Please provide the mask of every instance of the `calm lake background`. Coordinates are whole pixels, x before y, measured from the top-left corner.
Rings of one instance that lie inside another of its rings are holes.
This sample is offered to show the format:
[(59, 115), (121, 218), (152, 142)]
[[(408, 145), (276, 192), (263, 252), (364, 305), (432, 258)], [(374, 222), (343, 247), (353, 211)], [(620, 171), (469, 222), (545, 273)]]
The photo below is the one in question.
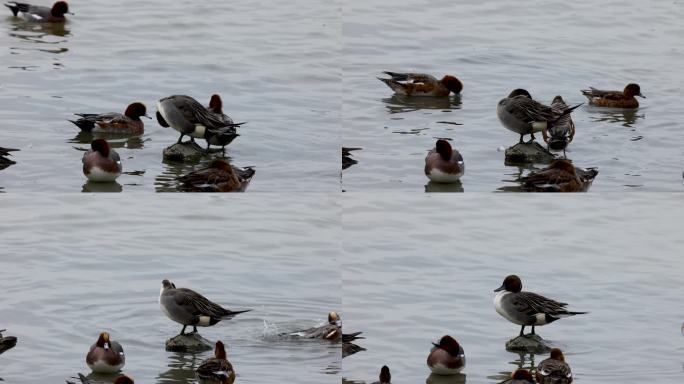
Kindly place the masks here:
[(137, 383), (194, 383), (194, 368), (213, 353), (189, 354), (165, 352), (164, 341), (180, 332), (181, 326), (164, 316), (157, 301), (162, 278), (170, 278), (178, 287), (188, 287), (229, 308), (254, 310), (208, 328), (198, 328), (209, 341), (224, 340), (239, 383), (340, 383), (341, 345), (317, 340), (293, 340), (278, 335), (324, 324), (328, 311), (341, 309), (341, 274), (339, 270), (339, 231), (340, 205), (335, 196), (318, 194), (315, 199), (268, 195), (178, 196), (141, 198), (136, 206), (123, 196), (93, 198), (76, 195), (54, 197), (30, 194), (23, 196), (4, 196), (0, 203), (3, 220), (0, 225), (2, 280), (0, 328), (19, 338), (18, 346), (0, 356), (0, 377), (7, 383), (60, 383), (79, 372), (87, 374), (86, 353), (101, 331), (109, 331), (113, 340), (121, 342), (128, 357), (123, 371), (133, 376)]
[[(256, 174), (247, 191), (339, 191), (341, 90), (340, 43), (341, 22), (339, 1), (312, 2), (304, 0), (178, 2), (151, 0), (143, 2), (127, 0), (113, 2), (101, 0), (69, 1), (73, 15), (62, 28), (27, 24), (16, 20), (4, 6), (0, 13), (0, 60), (3, 70), (0, 76), (0, 146), (21, 149), (12, 157), (18, 163), (0, 172), (0, 187), (7, 191), (88, 191), (81, 168), (82, 150), (88, 148), (93, 135), (81, 134), (78, 128), (66, 120), (74, 118), (73, 113), (123, 112), (129, 102), (140, 101), (146, 104), (150, 115), (154, 116), (157, 99), (174, 94), (187, 94), (206, 105), (214, 92), (223, 97), (224, 111), (236, 120), (249, 122), (238, 130), (241, 136), (228, 146), (226, 154), (236, 166), (255, 166)], [(109, 190), (140, 191), (173, 191), (176, 186), (172, 179), (193, 169), (194, 165), (162, 163), (162, 150), (178, 140), (177, 131), (160, 127), (156, 121), (143, 118), (146, 133), (140, 138), (108, 137), (122, 157), (125, 172)]]
[[(555, 95), (562, 95), (569, 105), (586, 102), (579, 90), (592, 86), (602, 89), (623, 89), (628, 82), (638, 82), (646, 99), (639, 99), (641, 106), (636, 112), (582, 106), (571, 115), (578, 129), (574, 140), (568, 147), (567, 156), (579, 167), (599, 167), (599, 174), (589, 191), (681, 191), (684, 154), (683, 104), (684, 73), (680, 69), (684, 59), (684, 1), (605, 1), (600, 3), (584, 0), (570, 2), (531, 0), (513, 3), (499, 0), (457, 2), (445, 0), (412, 0), (396, 3), (379, 0), (351, 0), (344, 3), (343, 46), (343, 146), (364, 148), (352, 154), (358, 163), (343, 172), (343, 189), (350, 191), (387, 190), (416, 191), (432, 190), (499, 191), (515, 186), (517, 177), (529, 171), (523, 167), (505, 166), (503, 149), (517, 143), (519, 136), (503, 127), (496, 117), (496, 104), (514, 88), (525, 88), (539, 101), (549, 104)], [(392, 97), (392, 91), (376, 79), (383, 71), (430, 73), (440, 77), (445, 74), (457, 75), (465, 85), (461, 98), (420, 100)], [(437, 138), (448, 138), (464, 157), (466, 169), (462, 184), (443, 188), (428, 183), (423, 171), (425, 153), (433, 147)], [(536, 140), (544, 142), (539, 133)]]
[[(432, 342), (449, 333), (462, 344), (468, 361), (464, 371), (467, 384), (499, 383), (516, 368), (521, 355), (505, 351), (505, 341), (518, 335), (520, 328), (497, 314), (493, 306), (494, 291), (508, 274), (518, 274), (523, 280), (523, 288), (569, 304), (570, 309), (590, 312), (537, 328), (537, 333), (562, 349), (578, 383), (607, 383), (648, 382), (662, 384), (681, 383), (684, 378), (684, 341), (680, 329), (684, 318), (682, 277), (684, 273), (681, 251), (684, 246), (681, 230), (683, 211), (679, 196), (646, 194), (573, 196), (560, 199), (547, 195), (503, 197), (464, 196), (457, 200), (444, 195), (412, 196), (397, 194), (378, 196), (352, 194), (343, 197), (344, 225), (343, 300), (346, 332), (363, 331), (366, 338), (357, 343), (368, 350), (343, 359), (344, 377), (348, 380), (374, 382), (382, 365), (389, 365), (395, 383), (424, 383), (430, 372), (425, 362)], [(534, 366), (549, 355), (535, 355)], [(529, 368), (532, 355), (525, 355), (524, 365)], [(460, 383), (442, 379), (432, 383)]]

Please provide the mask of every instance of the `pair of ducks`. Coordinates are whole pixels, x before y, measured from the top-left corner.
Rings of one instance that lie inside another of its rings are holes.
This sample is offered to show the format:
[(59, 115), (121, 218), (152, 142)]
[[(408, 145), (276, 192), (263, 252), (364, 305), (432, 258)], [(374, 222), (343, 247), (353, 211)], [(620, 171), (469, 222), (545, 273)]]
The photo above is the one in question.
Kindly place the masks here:
[(66, 22), (65, 14), (74, 14), (69, 11), (68, 3), (64, 1), (58, 1), (54, 3), (52, 7), (40, 6), (33, 5), (26, 3), (20, 3), (12, 1), (4, 4), (8, 9), (9, 7), (15, 18), (20, 16), (25, 20), (31, 22), (39, 22), (62, 23)]

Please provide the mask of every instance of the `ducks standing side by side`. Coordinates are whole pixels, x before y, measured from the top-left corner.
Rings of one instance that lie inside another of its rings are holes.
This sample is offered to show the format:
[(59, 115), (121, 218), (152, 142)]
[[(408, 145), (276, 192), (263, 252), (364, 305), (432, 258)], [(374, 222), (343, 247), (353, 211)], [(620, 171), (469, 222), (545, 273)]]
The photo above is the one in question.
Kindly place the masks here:
[(211, 99), (207, 110), (218, 115), (221, 120), (226, 124), (226, 127), (218, 130), (207, 130), (205, 137), (207, 141), (207, 152), (211, 144), (212, 145), (221, 146), (223, 151), (225, 151), (225, 147), (233, 141), (239, 135), (236, 128), (246, 123), (244, 122), (236, 123), (228, 116), (223, 113), (222, 106), (222, 100), (218, 94), (211, 95)]
[(462, 91), (463, 85), (460, 80), (455, 77), (450, 75), (446, 75), (440, 80), (429, 74), (415, 73), (398, 73), (385, 71), (384, 73), (390, 76), (390, 79), (384, 78), (377, 78), (391, 88), (397, 95), (415, 96), (447, 97), (452, 92), (457, 95)]
[(110, 335), (106, 332), (102, 332), (95, 344), (92, 345), (86, 357), (86, 363), (91, 370), (96, 373), (114, 373), (120, 371), (125, 364), (125, 355), (122, 347), (118, 342), (110, 340)]
[(130, 103), (123, 114), (114, 112), (99, 114), (74, 114), (81, 117), (79, 119), (70, 121), (84, 131), (100, 132), (105, 133), (117, 133), (139, 135), (144, 133), (144, 125), (140, 117), (152, 118), (147, 115), (146, 106), (140, 102)]
[(21, 16), (28, 21), (35, 22), (43, 22), (62, 23), (66, 21), (65, 14), (74, 14), (69, 11), (68, 4), (64, 1), (58, 1), (54, 3), (52, 7), (40, 6), (33, 5), (26, 3), (11, 2), (4, 3), (12, 12), (16, 18), (21, 12)]
[(500, 383), (501, 384), (534, 384), (534, 379), (531, 373), (526, 369), (518, 369), (511, 374), (511, 378)]
[(385, 365), (381, 368), (379, 376), (379, 381), (374, 382), (371, 384), (391, 384), (391, 375), (389, 367)]
[(573, 381), (572, 373), (569, 365), (565, 361), (564, 355), (561, 350), (557, 348), (553, 348), (550, 352), (550, 357), (539, 363), (536, 372), (536, 379), (538, 384), (571, 384)]
[(232, 364), (227, 360), (227, 356), (224, 345), (221, 341), (217, 341), (215, 347), (214, 356), (203, 361), (196, 370), (196, 375), (200, 384), (233, 384), (236, 377)]
[(211, 161), (207, 167), (191, 172), (186, 175), (178, 177), (177, 180), (180, 184), (181, 190), (189, 192), (243, 192), (247, 187), (252, 178), (255, 173), (254, 169), (249, 167), (239, 168), (232, 166), (228, 161), (221, 159), (216, 159)]
[(448, 141), (443, 139), (438, 139), (434, 148), (429, 152), (425, 159), (425, 164), (424, 173), (431, 181), (439, 183), (451, 183), (459, 181), (465, 170), (463, 158), (457, 150), (453, 149)]
[(115, 150), (111, 149), (109, 143), (103, 139), (96, 139), (91, 142), (91, 149), (85, 153), (82, 159), (84, 175), (91, 181), (96, 182), (110, 182), (116, 180), (120, 175), (122, 171), (122, 163), (119, 155)]
[[(548, 148), (555, 150), (564, 150), (564, 154), (568, 144), (573, 140), (575, 133), (575, 126), (570, 114), (564, 114), (550, 128), (542, 130), (543, 138), (546, 143)], [(553, 100), (550, 107), (560, 113), (568, 108), (568, 106), (560, 95), (557, 95)]]
[(3, 337), (2, 332), (7, 331), (4, 329), (0, 331), (0, 354), (1, 354), (10, 349), (16, 346), (18, 339), (17, 338), (13, 336), (9, 336)]
[(17, 151), (19, 151), (19, 149), (6, 148), (0, 147), (0, 170), (4, 169), (10, 166), (11, 165), (16, 164), (16, 162), (6, 157), (7, 156), (11, 156), (10, 152)]
[(250, 311), (251, 310), (232, 311), (222, 307), (196, 292), (190, 289), (184, 288), (176, 288), (175, 284), (166, 279), (162, 281), (159, 300), (160, 306), (166, 317), (184, 326), (179, 335), (184, 335), (187, 326), (193, 326), (193, 333), (197, 333), (197, 326), (207, 327), (212, 326), (223, 320), (230, 319), (238, 314)]
[[(117, 376), (111, 384), (134, 384), (133, 379), (129, 376), (125, 375)], [(97, 381), (89, 379), (85, 376), (79, 373), (78, 377), (81, 384), (108, 384), (111, 382)], [(75, 382), (66, 380), (66, 384), (76, 384)]]
[(457, 375), (465, 367), (466, 361), (464, 350), (456, 340), (449, 335), (445, 335), (440, 339), (439, 343), (433, 343), (434, 347), (431, 351), (427, 359), (427, 364), (431, 371), (438, 375)]
[(524, 329), (527, 325), (532, 327), (531, 335), (535, 335), (535, 326), (542, 326), (553, 322), (562, 318), (586, 313), (588, 312), (571, 312), (566, 309), (567, 303), (558, 302), (540, 295), (530, 292), (522, 291), (522, 283), (520, 278), (515, 275), (509, 275), (504, 280), (502, 285), (493, 292), (499, 292), (495, 295), (494, 302), (495, 311), (514, 324), (521, 325), (520, 336), (524, 336)]
[(599, 172), (594, 168), (583, 169), (576, 167), (568, 160), (562, 159), (556, 160), (547, 167), (541, 170), (532, 172), (528, 175), (519, 179), (522, 183), (522, 190), (536, 192), (586, 192)]
[(581, 90), (583, 95), (588, 98), (590, 106), (591, 105), (602, 107), (621, 108), (631, 109), (638, 108), (639, 104), (635, 96), (646, 98), (641, 93), (639, 84), (630, 83), (621, 91), (599, 90), (592, 87), (587, 90)]
[(321, 326), (308, 329), (294, 333), (304, 338), (321, 339), (333, 341), (339, 341), (342, 337), (341, 325), (339, 324), (340, 318), (338, 314), (334, 311), (333, 311), (328, 314), (328, 322)]
[(533, 100), (529, 92), (523, 89), (515, 89), (505, 98), (498, 103), (497, 110), (497, 115), (504, 127), (520, 135), (519, 143), (523, 143), (523, 137), (528, 134), (531, 135), (531, 140), (534, 140), (534, 132), (539, 132), (545, 130), (552, 130), (554, 126), (562, 116), (569, 114), (581, 104), (561, 110), (557, 110)]

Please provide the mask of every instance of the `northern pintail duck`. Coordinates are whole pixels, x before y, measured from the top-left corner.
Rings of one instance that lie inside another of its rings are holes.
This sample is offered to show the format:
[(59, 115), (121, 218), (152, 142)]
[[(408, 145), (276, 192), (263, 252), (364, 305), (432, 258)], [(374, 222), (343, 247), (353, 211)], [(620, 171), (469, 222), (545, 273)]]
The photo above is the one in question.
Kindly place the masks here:
[(588, 190), (598, 173), (598, 169), (592, 168), (584, 169), (576, 167), (569, 160), (562, 159), (553, 161), (547, 168), (538, 171), (534, 171), (524, 177), (520, 178), (523, 191), (544, 192), (583, 192)]
[(588, 98), (590, 105), (593, 105), (601, 107), (624, 108), (637, 108), (639, 104), (635, 96), (646, 98), (641, 93), (639, 84), (630, 83), (621, 91), (599, 90), (592, 87), (587, 90), (581, 90), (582, 94)]
[(566, 309), (567, 303), (558, 302), (540, 295), (530, 292), (522, 291), (522, 283), (520, 278), (515, 275), (510, 275), (505, 278), (501, 287), (497, 288), (494, 292), (499, 292), (495, 295), (494, 302), (495, 311), (511, 322), (515, 324), (521, 325), (520, 336), (524, 336), (524, 328), (527, 326), (532, 326), (531, 334), (535, 335), (535, 326), (542, 326), (553, 322), (562, 318), (586, 313), (588, 312), (571, 312)]
[(501, 384), (534, 384), (534, 379), (531, 373), (526, 369), (521, 368), (511, 373), (511, 378), (500, 383)]
[(114, 112), (99, 114), (74, 114), (81, 117), (76, 120), (69, 120), (82, 130), (87, 131), (109, 133), (122, 133), (138, 135), (144, 133), (144, 125), (140, 117), (148, 117), (145, 105), (138, 102), (129, 105), (123, 114)]
[(230, 117), (223, 113), (222, 106), (222, 100), (218, 94), (211, 95), (211, 97), (209, 105), (207, 109), (212, 112), (218, 115), (227, 126), (219, 130), (210, 130), (206, 132), (205, 137), (207, 141), (207, 151), (211, 145), (221, 146), (224, 151), (226, 146), (232, 142), (239, 135), (236, 128), (246, 123), (245, 122), (235, 123)]
[(447, 97), (451, 92), (459, 95), (463, 88), (462, 82), (455, 77), (450, 75), (445, 75), (442, 79), (438, 79), (431, 75), (418, 73), (403, 73), (389, 72), (385, 71), (384, 73), (391, 77), (390, 79), (384, 78), (377, 78), (391, 88), (397, 95), (418, 96)]
[[(125, 375), (117, 376), (111, 384), (134, 384), (133, 379), (129, 376)], [(81, 384), (109, 384), (109, 381), (97, 381), (89, 379), (81, 373), (77, 373)], [(66, 384), (76, 384), (75, 382), (66, 380)]]
[(216, 324), (223, 320), (230, 319), (238, 314), (250, 311), (251, 310), (232, 311), (222, 307), (196, 292), (190, 289), (184, 288), (176, 288), (175, 284), (166, 279), (162, 281), (159, 300), (160, 306), (162, 310), (168, 318), (183, 325), (180, 335), (185, 334), (185, 330), (187, 326), (193, 326), (193, 333), (197, 333), (197, 326), (208, 327)]
[(110, 182), (119, 177), (122, 171), (122, 163), (119, 155), (115, 150), (111, 149), (109, 143), (103, 139), (96, 139), (91, 142), (91, 149), (85, 153), (82, 159), (84, 175), (91, 181), (96, 182)]
[(246, 189), (254, 174), (255, 170), (249, 167), (239, 168), (232, 166), (228, 161), (221, 159), (215, 159), (210, 162), (207, 167), (192, 172), (177, 178), (182, 190), (190, 192), (241, 192)]
[(463, 158), (457, 150), (453, 149), (448, 141), (440, 138), (436, 143), (434, 148), (429, 152), (425, 159), (424, 173), (431, 181), (439, 183), (450, 183), (457, 182), (464, 173), (465, 169)]
[(7, 331), (4, 329), (0, 331), (0, 354), (1, 354), (8, 350), (12, 348), (16, 345), (18, 340), (17, 338), (13, 336), (9, 336), (3, 337), (2, 332)]
[(196, 375), (200, 384), (230, 384), (234, 383), (236, 375), (231, 364), (227, 359), (227, 356), (224, 345), (221, 341), (217, 341), (215, 347), (214, 356), (203, 361), (196, 370)]
[(553, 130), (555, 124), (560, 120), (562, 116), (569, 114), (581, 104), (561, 110), (557, 110), (533, 100), (529, 92), (523, 89), (515, 89), (505, 98), (498, 103), (497, 110), (497, 115), (504, 127), (521, 135), (519, 142), (523, 144), (523, 137), (528, 134), (531, 135), (531, 140), (534, 140), (534, 132), (538, 132), (544, 130)]
[(466, 361), (464, 350), (456, 340), (449, 335), (445, 335), (440, 339), (439, 343), (433, 343), (434, 346), (427, 358), (427, 364), (431, 371), (438, 375), (457, 375), (465, 367)]
[(118, 372), (125, 364), (125, 355), (122, 347), (118, 342), (110, 340), (110, 335), (106, 332), (102, 332), (96, 342), (91, 347), (86, 357), (86, 362), (88, 366), (93, 372), (100, 373), (111, 373)]
[(63, 1), (56, 1), (52, 7), (40, 6), (32, 5), (27, 3), (9, 2), (5, 3), (5, 6), (9, 8), (16, 18), (21, 12), (21, 16), (28, 21), (35, 22), (52, 22), (56, 23), (63, 22), (67, 19), (63, 16), (66, 14), (72, 14), (69, 10), (67, 2)]
[(371, 383), (374, 384), (391, 384), (391, 375), (389, 367), (385, 365), (380, 369), (379, 379), (378, 381)]
[(339, 324), (340, 318), (336, 312), (333, 311), (328, 314), (328, 322), (321, 326), (308, 329), (297, 332), (295, 333), (298, 335), (305, 338), (312, 338), (334, 341), (341, 339), (342, 335), (341, 329), (341, 325)]
[(349, 356), (358, 352), (365, 351), (366, 349), (354, 343), (354, 341), (360, 339), (364, 339), (365, 337), (358, 336), (363, 332), (357, 332), (349, 334), (342, 333), (342, 358)]
[(536, 379), (538, 384), (569, 384), (573, 382), (572, 372), (569, 365), (565, 361), (564, 355), (561, 350), (557, 348), (553, 348), (550, 352), (550, 357), (539, 363), (536, 372)]
[(190, 136), (193, 142), (195, 137), (205, 139), (209, 142), (212, 137), (219, 135), (223, 132), (230, 132), (231, 127), (234, 133), (234, 128), (240, 124), (229, 123), (224, 120), (224, 115), (220, 115), (211, 111), (203, 106), (197, 101), (191, 97), (184, 95), (173, 95), (159, 100), (157, 104), (158, 110), (156, 113), (157, 120), (162, 127), (171, 127), (180, 132), (178, 143), (181, 143), (182, 138), (186, 135)]
[(11, 165), (16, 164), (16, 162), (8, 158), (7, 157), (7, 156), (11, 156), (10, 152), (16, 151), (20, 151), (18, 149), (6, 148), (0, 147), (0, 170), (4, 169), (10, 166)]
[[(565, 150), (568, 144), (573, 140), (575, 133), (575, 126), (570, 114), (564, 114), (548, 129), (542, 130), (543, 138), (547, 144), (548, 148), (556, 150)], [(568, 108), (568, 106), (560, 95), (557, 95), (553, 100), (551, 104), (551, 108), (561, 113)]]

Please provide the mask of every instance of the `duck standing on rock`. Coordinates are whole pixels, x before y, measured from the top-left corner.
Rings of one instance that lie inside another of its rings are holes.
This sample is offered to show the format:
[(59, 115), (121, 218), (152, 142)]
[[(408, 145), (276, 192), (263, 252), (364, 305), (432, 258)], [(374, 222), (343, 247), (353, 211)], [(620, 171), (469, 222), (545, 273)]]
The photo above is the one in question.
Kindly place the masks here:
[(210, 146), (211, 145), (221, 146), (223, 151), (225, 151), (225, 147), (233, 141), (239, 135), (236, 128), (246, 123), (245, 122), (235, 123), (230, 117), (223, 113), (222, 105), (222, 99), (217, 93), (211, 96), (209, 105), (207, 109), (211, 112), (217, 114), (227, 126), (224, 128), (216, 131), (212, 130), (206, 131), (205, 138), (207, 142), (207, 152)]
[[(575, 133), (575, 126), (570, 114), (564, 114), (550, 128), (542, 130), (544, 140), (547, 144), (548, 148), (555, 150), (563, 150), (564, 152), (568, 145), (573, 140)], [(551, 108), (561, 113), (568, 108), (568, 106), (560, 95), (553, 98), (551, 105)]]

